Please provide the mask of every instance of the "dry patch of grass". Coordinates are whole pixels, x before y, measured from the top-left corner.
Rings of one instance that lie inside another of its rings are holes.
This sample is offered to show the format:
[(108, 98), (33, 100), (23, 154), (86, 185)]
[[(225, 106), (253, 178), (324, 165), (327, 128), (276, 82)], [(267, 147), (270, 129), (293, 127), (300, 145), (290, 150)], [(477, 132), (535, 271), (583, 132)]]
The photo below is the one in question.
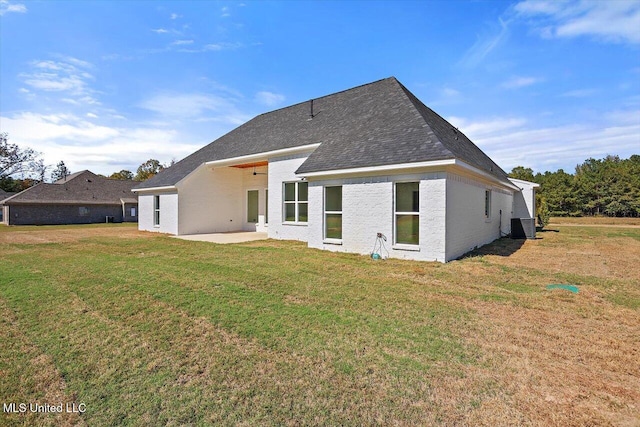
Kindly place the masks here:
[[(364, 425), (640, 425), (640, 349), (639, 229), (557, 227), (559, 232), (539, 233), (540, 239), (525, 242), (503, 239), (459, 261), (445, 264), (391, 260), (375, 262), (366, 257), (307, 249), (302, 243), (269, 240), (228, 246), (182, 241), (121, 228), (77, 228), (72, 240), (57, 240), (67, 229), (35, 230), (48, 244), (8, 239), (0, 247), (0, 305), (3, 323), (0, 353), (0, 401), (68, 400), (87, 403), (88, 412), (75, 418), (44, 417), (0, 414), (0, 424), (76, 424), (101, 425), (134, 424), (194, 425)], [(545, 288), (553, 282), (579, 285), (579, 294)]]
[(118, 238), (153, 237), (153, 233), (141, 232), (137, 230), (137, 224), (124, 223), (126, 224), (119, 224), (56, 226), (8, 226), (0, 225), (0, 245), (11, 243), (18, 244), (68, 243), (91, 237), (110, 237), (117, 236)]
[(550, 221), (550, 225), (574, 224), (581, 225), (596, 225), (603, 226), (607, 225), (620, 226), (640, 226), (640, 218), (628, 218), (606, 217), (552, 217)]

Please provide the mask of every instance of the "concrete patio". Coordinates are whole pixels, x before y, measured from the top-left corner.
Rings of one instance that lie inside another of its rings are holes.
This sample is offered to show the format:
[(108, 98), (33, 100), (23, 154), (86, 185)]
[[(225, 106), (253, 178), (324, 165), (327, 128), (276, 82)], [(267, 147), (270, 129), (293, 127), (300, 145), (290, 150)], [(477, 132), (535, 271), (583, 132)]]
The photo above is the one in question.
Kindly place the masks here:
[(189, 235), (171, 236), (180, 239), (194, 241), (202, 241), (220, 244), (240, 243), (259, 240), (266, 240), (268, 237), (266, 232), (229, 232), (225, 233), (220, 233), (198, 234)]

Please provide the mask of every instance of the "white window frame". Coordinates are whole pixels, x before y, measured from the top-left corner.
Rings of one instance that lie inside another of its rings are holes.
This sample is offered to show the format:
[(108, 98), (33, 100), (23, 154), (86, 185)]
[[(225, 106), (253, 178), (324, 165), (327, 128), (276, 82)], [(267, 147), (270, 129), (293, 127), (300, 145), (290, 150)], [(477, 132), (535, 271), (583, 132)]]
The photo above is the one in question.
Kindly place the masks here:
[[(295, 224), (308, 225), (308, 216), (309, 212), (308, 207), (308, 181), (288, 181), (283, 183), (282, 188), (282, 203), (283, 201), (282, 219), (284, 224)], [(286, 201), (286, 184), (294, 184), (294, 201)], [(299, 200), (299, 184), (304, 182), (307, 186), (307, 200)], [(288, 220), (286, 218), (286, 205), (295, 205), (294, 221)], [(300, 213), (299, 208), (301, 204), (307, 204), (307, 221), (299, 221)]]
[(267, 187), (264, 191), (265, 197), (265, 216), (264, 214), (265, 220), (265, 225), (268, 225), (269, 217), (268, 211), (269, 205), (269, 201), (268, 196), (269, 198), (269, 191)]
[(130, 216), (132, 217), (136, 217), (137, 211), (136, 207), (131, 207), (130, 210)]
[(154, 195), (154, 215), (153, 219), (154, 223), (154, 227), (159, 227), (160, 225), (160, 195)]
[[(323, 203), (324, 211), (323, 219), (324, 219), (323, 233), (324, 243), (341, 243), (343, 236), (343, 227), (341, 221), (341, 225), (340, 234), (341, 234), (340, 238), (331, 237), (327, 237), (327, 215), (340, 215), (342, 221), (343, 217), (343, 185), (328, 185), (324, 187)], [(326, 210), (327, 201), (326, 196), (328, 188), (335, 188), (340, 186), (341, 190), (341, 211), (330, 211)]]
[[(420, 242), (419, 234), (420, 230), (420, 181), (411, 180), (407, 181), (397, 181), (393, 183), (393, 231), (394, 235), (393, 240), (395, 249), (402, 249), (415, 250), (419, 248)], [(418, 184), (418, 212), (406, 212), (397, 210), (397, 184), (408, 184), (410, 183), (414, 183)], [(398, 242), (397, 221), (397, 217), (400, 215), (410, 215), (418, 217), (418, 244)]]

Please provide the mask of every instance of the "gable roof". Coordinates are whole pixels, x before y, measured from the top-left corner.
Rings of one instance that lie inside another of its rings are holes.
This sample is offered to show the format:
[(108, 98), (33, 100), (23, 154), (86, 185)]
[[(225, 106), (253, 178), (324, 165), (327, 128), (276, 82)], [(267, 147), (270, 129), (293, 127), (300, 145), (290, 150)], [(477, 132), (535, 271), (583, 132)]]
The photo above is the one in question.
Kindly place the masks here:
[(4, 200), (3, 204), (9, 205), (18, 204), (122, 204), (121, 199), (129, 199), (137, 197), (130, 190), (138, 183), (133, 181), (115, 180), (106, 178), (85, 170), (70, 175), (53, 183), (40, 183)]
[(213, 161), (314, 144), (320, 144), (297, 170), (297, 174), (364, 167), (370, 167), (448, 159), (459, 159), (503, 181), (507, 180), (507, 174), (462, 133), (421, 102), (394, 77), (374, 82), (260, 115), (228, 133), (140, 185), (136, 189), (173, 186), (203, 163)]

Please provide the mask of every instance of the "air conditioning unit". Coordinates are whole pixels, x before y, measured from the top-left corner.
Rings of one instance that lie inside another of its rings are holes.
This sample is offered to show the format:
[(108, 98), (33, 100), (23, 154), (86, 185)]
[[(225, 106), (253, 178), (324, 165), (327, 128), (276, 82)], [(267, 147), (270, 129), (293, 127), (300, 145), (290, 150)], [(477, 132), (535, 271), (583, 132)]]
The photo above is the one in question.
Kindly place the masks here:
[(511, 239), (535, 239), (536, 233), (535, 218), (511, 218)]

